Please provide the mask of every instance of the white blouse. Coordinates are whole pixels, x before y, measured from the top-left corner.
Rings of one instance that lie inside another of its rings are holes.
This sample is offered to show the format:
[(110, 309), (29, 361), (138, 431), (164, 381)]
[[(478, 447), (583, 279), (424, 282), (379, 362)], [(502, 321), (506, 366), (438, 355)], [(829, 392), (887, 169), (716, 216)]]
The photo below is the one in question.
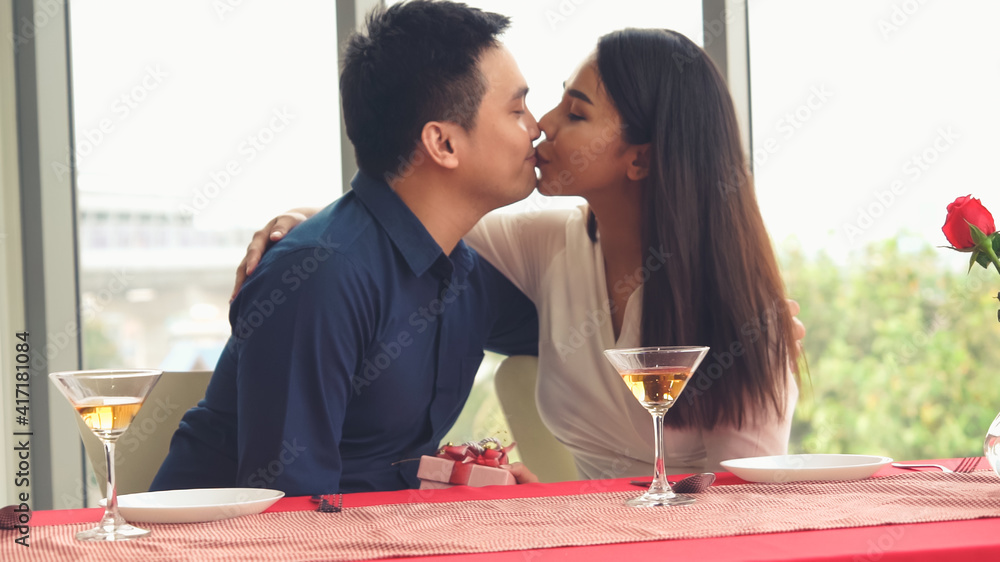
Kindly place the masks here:
[[(627, 302), (622, 330), (616, 342), (614, 337), (600, 241), (593, 243), (586, 233), (587, 208), (583, 206), (575, 209), (551, 210), (513, 214), (492, 213), (483, 218), (464, 240), (516, 284), (537, 306), (540, 324), (539, 371), (536, 399), (541, 418), (555, 437), (572, 451), (579, 474), (584, 480), (649, 475), (653, 472), (654, 443), (651, 416), (633, 396), (601, 351), (608, 349), (640, 346), (642, 288), (633, 292)], [(750, 417), (739, 431), (733, 427), (717, 427), (713, 430), (665, 428), (665, 466), (668, 474), (721, 470), (720, 460), (786, 453), (798, 390), (790, 371), (787, 413), (781, 420), (772, 415)], [(692, 386), (679, 399), (692, 394)], [(711, 350), (705, 361), (712, 361)]]

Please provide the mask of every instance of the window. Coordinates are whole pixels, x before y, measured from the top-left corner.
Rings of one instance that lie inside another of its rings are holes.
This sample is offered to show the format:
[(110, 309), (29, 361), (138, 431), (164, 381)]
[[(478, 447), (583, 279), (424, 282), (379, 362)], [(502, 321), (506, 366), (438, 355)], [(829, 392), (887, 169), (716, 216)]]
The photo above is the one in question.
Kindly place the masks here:
[(913, 0), (876, 2), (852, 0), (825, 7), (789, 0), (774, 0), (749, 4), (754, 166), (758, 197), (769, 229), (779, 249), (789, 293), (802, 304), (812, 380), (801, 397), (792, 438), (793, 449), (810, 452), (878, 453), (901, 458), (934, 458), (980, 454), (984, 433), (1000, 405), (1000, 393), (992, 381), (1000, 356), (996, 310), (997, 274), (977, 267), (967, 277), (968, 255), (937, 248), (947, 244), (941, 232), (946, 205), (959, 195), (975, 194), (989, 207), (1000, 210), (1000, 186), (995, 173), (1000, 112), (994, 98), (1000, 86), (1000, 52), (993, 29), (1000, 7), (991, 2), (933, 3)]
[[(939, 249), (945, 205), (955, 197), (972, 192), (996, 211), (1000, 192), (991, 165), (999, 148), (1000, 110), (992, 97), (1000, 87), (1000, 52), (990, 25), (1000, 13), (993, 2), (931, 3), (918, 0), (845, 1), (832, 8), (788, 0), (749, 2), (754, 167), (760, 205), (779, 252), (790, 294), (802, 302), (812, 379), (804, 388), (793, 430), (792, 449), (821, 452), (874, 452), (909, 458), (975, 454), (1000, 400), (989, 375), (1000, 362), (995, 311), (996, 274), (976, 269), (965, 275), (966, 256)], [(110, 0), (71, 4), (72, 91), (78, 191), (80, 305), (84, 314), (84, 367), (212, 368), (229, 330), (226, 313), (233, 272), (251, 232), (280, 210), (299, 205), (324, 205), (342, 192), (337, 87), (336, 3), (313, 0), (285, 3), (179, 1), (155, 4)], [(668, 27), (703, 43), (703, 3), (694, 0), (590, 2), (583, 0), (507, 1), (472, 0), (471, 5), (512, 15), (513, 24), (505, 39), (531, 86), (528, 104), (538, 118), (558, 101), (562, 83), (603, 33), (627, 26)], [(502, 419), (493, 408), (459, 421), (457, 441), (492, 434)], [(514, 210), (578, 204), (579, 200), (542, 199), (536, 194)], [(480, 399), (493, 393), (485, 380), (475, 388)], [(54, 168), (69, 173), (68, 154)]]
[[(324, 206), (342, 193), (335, 3), (311, 0), (291, 4), (181, 1), (160, 4), (119, 1), (73, 3), (70, 12), (73, 110), (77, 196), (83, 368), (157, 368), (165, 370), (212, 370), (230, 333), (227, 311), (235, 271), (253, 231), (280, 210), (299, 205)], [(100, 498), (92, 473), (88, 473), (90, 505)], [(69, 156), (58, 167), (69, 173)]]
[(161, 4), (121, 1), (73, 3), (70, 15), (80, 243), (80, 273), (83, 304), (101, 313), (85, 324), (84, 367), (147, 367), (173, 370), (212, 369), (229, 332), (227, 310), (234, 274), (252, 232), (280, 210), (299, 205), (325, 205), (341, 194), (335, 4), (318, 0), (294, 3), (208, 3), (191, 0)]

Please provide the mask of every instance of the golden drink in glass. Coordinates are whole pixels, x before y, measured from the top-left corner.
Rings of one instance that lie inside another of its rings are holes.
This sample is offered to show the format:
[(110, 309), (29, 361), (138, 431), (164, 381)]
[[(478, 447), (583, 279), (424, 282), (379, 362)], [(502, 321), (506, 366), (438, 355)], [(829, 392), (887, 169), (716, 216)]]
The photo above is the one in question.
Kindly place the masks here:
[(76, 539), (83, 541), (124, 541), (146, 536), (151, 532), (128, 524), (119, 513), (115, 483), (114, 460), (115, 443), (129, 426), (151, 390), (159, 379), (161, 372), (144, 370), (120, 371), (99, 370), (50, 373), (50, 379), (81, 416), (85, 423), (104, 445), (107, 467), (107, 496), (104, 515), (96, 527), (76, 534)]
[(663, 461), (664, 445), (663, 420), (665, 415), (681, 393), (709, 349), (708, 347), (644, 347), (640, 348), (605, 350), (605, 355), (618, 372), (634, 396), (653, 416), (655, 457), (653, 481), (648, 491), (641, 496), (627, 501), (628, 506), (639, 507), (691, 504), (696, 501), (693, 496), (675, 494), (666, 480)]

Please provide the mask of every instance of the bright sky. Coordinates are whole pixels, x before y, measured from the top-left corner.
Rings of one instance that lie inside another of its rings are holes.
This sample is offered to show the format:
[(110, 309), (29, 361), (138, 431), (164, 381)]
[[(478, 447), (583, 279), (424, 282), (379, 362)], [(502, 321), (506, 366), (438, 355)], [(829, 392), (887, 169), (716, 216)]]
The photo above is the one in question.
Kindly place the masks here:
[[(269, 217), (291, 206), (325, 204), (341, 193), (334, 3), (325, 1), (259, 2), (176, 0), (169, 2), (134, 2), (126, 0), (107, 0), (100, 2), (73, 2), (71, 12), (75, 115), (79, 161), (79, 186), (82, 191), (119, 192), (178, 198), (172, 205), (188, 204), (197, 211), (196, 224), (221, 228), (262, 225)], [(86, 131), (97, 130), (104, 119), (114, 128), (86, 155)], [(220, 14), (216, 7), (240, 4)]]
[[(781, 241), (794, 234), (806, 245), (842, 256), (869, 241), (911, 232), (916, 242), (945, 243), (939, 232), (947, 202), (971, 192), (1000, 214), (1000, 181), (994, 171), (1000, 126), (1000, 56), (995, 27), (1000, 18), (1000, 1), (842, 0), (836, 3), (794, 0), (750, 0), (755, 159), (759, 201), (773, 238)], [(333, 1), (243, 2), (221, 14), (216, 8), (227, 3), (187, 0), (162, 3), (108, 1), (71, 4), (75, 109), (81, 190), (173, 196), (172, 205), (187, 204), (195, 210), (200, 227), (258, 226), (277, 212), (293, 206), (323, 204), (340, 194)], [(538, 117), (558, 101), (562, 83), (603, 33), (626, 26), (675, 28), (701, 43), (701, 0), (477, 0), (470, 4), (511, 15), (515, 24), (506, 39), (530, 84), (529, 106)]]
[[(841, 0), (835, 3), (782, 0), (750, 1), (751, 46), (756, 176), (760, 204), (774, 239), (797, 235), (807, 247), (822, 247), (839, 257), (873, 240), (891, 237), (906, 229), (917, 243), (946, 244), (940, 230), (948, 203), (958, 196), (971, 193), (1000, 216), (1000, 184), (995, 165), (1000, 148), (1000, 104), (1000, 49), (995, 26), (1000, 19), (1000, 3), (987, 0), (936, 2), (925, 0)], [(969, 256), (941, 250), (958, 272)], [(805, 118), (792, 125), (785, 115), (798, 113)], [(760, 150), (770, 138), (776, 148), (771, 154)], [(825, 101), (813, 91), (826, 92)]]

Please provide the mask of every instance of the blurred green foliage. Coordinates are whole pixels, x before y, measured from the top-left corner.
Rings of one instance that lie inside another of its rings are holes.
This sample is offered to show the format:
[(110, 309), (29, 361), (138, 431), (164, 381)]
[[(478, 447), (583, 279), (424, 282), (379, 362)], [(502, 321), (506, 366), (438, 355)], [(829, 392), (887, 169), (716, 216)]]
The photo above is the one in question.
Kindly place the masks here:
[(900, 459), (921, 459), (982, 455), (982, 444), (987, 428), (1000, 410), (1000, 384), (993, 377), (1000, 373), (1000, 324), (997, 315), (1000, 274), (975, 267), (968, 275), (962, 270), (944, 270), (938, 257), (943, 250), (928, 245), (916, 251), (901, 251), (897, 240), (887, 240), (870, 245), (841, 266), (822, 253), (811, 259), (796, 248), (783, 252), (783, 271), (788, 291), (803, 307), (799, 316), (809, 330), (804, 344), (811, 374), (804, 379), (792, 429), (791, 452), (880, 454)]
[[(997, 320), (1000, 274), (976, 266), (970, 273), (941, 265), (941, 249), (929, 245), (903, 252), (895, 239), (870, 244), (843, 263), (837, 263), (823, 252), (811, 256), (791, 245), (780, 252), (787, 293), (801, 304), (800, 318), (809, 330), (804, 342), (810, 372), (803, 375), (792, 431), (790, 452), (878, 454), (908, 460), (982, 455), (982, 443), (989, 425), (1000, 410), (1000, 366), (1000, 324)], [(497, 358), (487, 357), (465, 410), (445, 441), (462, 442), (495, 435), (507, 443), (510, 434), (494, 393), (492, 375)]]
[[(808, 329), (804, 344), (810, 373), (803, 378), (792, 430), (790, 452), (878, 454), (906, 460), (982, 455), (982, 442), (989, 425), (1000, 410), (1000, 324), (997, 320), (1000, 274), (977, 266), (970, 271), (940, 264), (943, 250), (927, 244), (920, 249), (903, 251), (895, 239), (869, 245), (842, 264), (822, 252), (812, 256), (789, 244), (779, 253), (788, 294), (802, 305), (799, 317)], [(513, 439), (493, 389), (493, 374), (502, 356), (487, 353), (466, 407), (445, 440), (457, 443), (493, 436), (508, 444)], [(119, 352), (105, 325), (91, 318), (83, 329), (84, 368), (98, 368), (120, 364)], [(510, 457), (518, 460), (516, 447)]]
[(82, 352), (83, 369), (120, 368), (121, 359), (116, 345), (113, 338), (108, 335), (108, 329), (101, 321), (94, 319), (85, 319), (82, 335), (83, 354)]

